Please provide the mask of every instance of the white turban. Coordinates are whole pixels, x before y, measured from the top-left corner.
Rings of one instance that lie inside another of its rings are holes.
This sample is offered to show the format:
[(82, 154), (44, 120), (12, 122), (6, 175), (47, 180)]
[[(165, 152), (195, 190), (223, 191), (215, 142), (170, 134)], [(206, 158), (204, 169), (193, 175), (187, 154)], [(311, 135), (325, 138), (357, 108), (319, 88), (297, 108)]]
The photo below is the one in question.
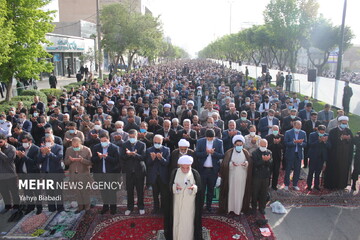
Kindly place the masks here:
[(240, 141), (244, 143), (245, 143), (245, 138), (241, 135), (235, 135), (232, 140), (232, 143), (234, 144), (237, 142), (235, 141)]
[(192, 104), (194, 107), (194, 101), (190, 100), (186, 102), (188, 103), (186, 104)]
[(114, 105), (114, 101), (111, 101), (111, 100), (107, 102), (107, 104), (112, 105)]
[(181, 139), (178, 143), (178, 146), (181, 147), (190, 147), (190, 143), (186, 140), (185, 139)]
[(170, 104), (166, 104), (165, 103), (164, 108), (171, 108), (171, 105)]
[(349, 118), (346, 116), (340, 116), (338, 119), (338, 121), (349, 121)]
[(183, 156), (181, 156), (178, 160), (178, 164), (181, 165), (191, 165), (193, 162), (193, 158), (191, 156), (185, 155)]

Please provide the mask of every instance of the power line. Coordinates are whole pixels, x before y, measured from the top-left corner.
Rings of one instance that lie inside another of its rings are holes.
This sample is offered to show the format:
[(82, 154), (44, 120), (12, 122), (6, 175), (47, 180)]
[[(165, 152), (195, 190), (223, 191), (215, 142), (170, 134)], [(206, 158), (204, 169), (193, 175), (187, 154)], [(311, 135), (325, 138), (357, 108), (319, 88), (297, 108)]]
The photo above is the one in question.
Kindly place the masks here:
[[(55, 28), (56, 30), (59, 29), (65, 28), (78, 24), (78, 22), (77, 22), (67, 25), (59, 27), (56, 26)], [(96, 15), (96, 14), (97, 13), (93, 14), (90, 16), (84, 19), (80, 19), (82, 20), (86, 20)]]

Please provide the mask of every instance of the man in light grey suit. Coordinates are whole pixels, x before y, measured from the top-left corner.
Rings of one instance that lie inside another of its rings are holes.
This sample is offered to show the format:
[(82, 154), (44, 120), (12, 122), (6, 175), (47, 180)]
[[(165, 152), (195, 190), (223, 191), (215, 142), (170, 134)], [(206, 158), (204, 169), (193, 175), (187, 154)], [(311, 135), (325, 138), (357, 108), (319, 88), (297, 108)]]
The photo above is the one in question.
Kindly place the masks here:
[(207, 109), (204, 109), (201, 113), (199, 118), (202, 125), (205, 126), (207, 121), (208, 116), (209, 117), (212, 117), (212, 115), (214, 112), (219, 113), (217, 110), (213, 109), (213, 103), (209, 101), (207, 104)]
[(330, 104), (325, 104), (324, 109), (318, 112), (318, 119), (323, 125), (328, 126), (329, 122), (334, 118), (334, 114), (331, 108)]

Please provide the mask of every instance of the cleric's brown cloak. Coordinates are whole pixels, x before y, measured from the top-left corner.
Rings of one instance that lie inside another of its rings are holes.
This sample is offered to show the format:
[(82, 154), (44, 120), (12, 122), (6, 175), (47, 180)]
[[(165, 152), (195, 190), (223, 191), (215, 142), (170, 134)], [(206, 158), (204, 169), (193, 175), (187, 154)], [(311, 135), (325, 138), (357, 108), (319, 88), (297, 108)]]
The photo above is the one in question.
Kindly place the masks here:
[[(221, 183), (220, 187), (219, 206), (219, 213), (224, 214), (228, 213), (228, 203), (229, 181), (229, 166), (234, 148), (231, 148), (226, 152), (223, 160), (221, 164), (220, 171)], [(251, 191), (252, 168), (253, 164), (252, 159), (249, 153), (246, 149), (243, 149), (246, 159), (247, 160), (249, 164), (248, 166), (246, 182), (242, 210), (243, 213), (248, 213), (250, 209)]]

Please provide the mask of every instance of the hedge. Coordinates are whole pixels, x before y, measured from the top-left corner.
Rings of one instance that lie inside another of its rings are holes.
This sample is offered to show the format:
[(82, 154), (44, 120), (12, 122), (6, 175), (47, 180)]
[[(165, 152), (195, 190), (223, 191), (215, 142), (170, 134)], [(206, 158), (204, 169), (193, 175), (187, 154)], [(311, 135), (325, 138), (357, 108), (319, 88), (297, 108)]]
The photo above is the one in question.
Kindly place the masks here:
[(45, 102), (43, 103), (47, 104), (47, 98), (46, 94), (38, 90), (24, 90), (21, 95), (22, 96), (38, 96), (40, 97), (40, 101)]
[(61, 89), (40, 89), (40, 91), (44, 93), (47, 97), (48, 99), (53, 96), (56, 96), (58, 99), (62, 94), (63, 93)]
[(12, 99), (12, 100), (8, 102), (2, 101), (0, 104), (0, 113), (5, 112), (7, 114), (9, 110), (11, 107), (15, 107), (16, 108), (19, 101), (22, 101), (24, 105), (25, 108), (30, 109), (31, 105), (34, 102), (32, 101), (15, 100)]

